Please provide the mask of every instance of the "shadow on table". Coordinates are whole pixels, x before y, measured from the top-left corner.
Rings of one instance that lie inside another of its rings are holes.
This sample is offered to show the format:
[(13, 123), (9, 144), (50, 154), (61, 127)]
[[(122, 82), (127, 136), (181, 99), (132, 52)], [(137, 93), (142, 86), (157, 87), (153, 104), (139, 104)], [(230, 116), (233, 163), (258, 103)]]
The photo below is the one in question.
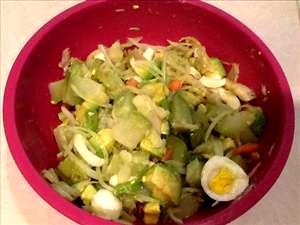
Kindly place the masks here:
[[(75, 223), (65, 217), (45, 202), (30, 186), (24, 178), (16, 166), (8, 149), (1, 149), (7, 151), (6, 158), (6, 169), (7, 173), (5, 174), (7, 177), (8, 187), (12, 194), (13, 200), (19, 212), (26, 221), (28, 225), (62, 225), (60, 224), (69, 225), (75, 225)], [(14, 213), (10, 212), (10, 215), (14, 214), (18, 217), (18, 213)]]

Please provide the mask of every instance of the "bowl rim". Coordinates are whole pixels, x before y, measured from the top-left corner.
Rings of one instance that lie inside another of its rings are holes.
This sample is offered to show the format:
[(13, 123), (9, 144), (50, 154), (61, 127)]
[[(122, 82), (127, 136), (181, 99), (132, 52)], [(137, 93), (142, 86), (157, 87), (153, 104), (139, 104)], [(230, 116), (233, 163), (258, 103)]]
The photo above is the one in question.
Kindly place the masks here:
[[(22, 68), (32, 50), (51, 30), (66, 18), (83, 10), (94, 6), (98, 4), (104, 4), (107, 0), (91, 1), (83, 2), (71, 7), (54, 17), (39, 29), (29, 40), (22, 49), (15, 61), (9, 74), (6, 84), (3, 103), (3, 117), (5, 134), (10, 151), (18, 168), (32, 188), (47, 202), (54, 208), (67, 217), (80, 224), (94, 224), (101, 223), (105, 225), (112, 225), (116, 223), (92, 215), (67, 201), (54, 191), (34, 168), (24, 150), (17, 131), (15, 113), (14, 109), (17, 83), (21, 73)], [(252, 190), (239, 201), (237, 201), (234, 205), (204, 219), (202, 225), (210, 225), (225, 224), (235, 219), (243, 214), (260, 200), (274, 184), (282, 171), (290, 153), (294, 135), (294, 125), (295, 121), (294, 108), (291, 92), (286, 78), (282, 69), (273, 54), (258, 36), (241, 22), (232, 16), (220, 9), (207, 3), (201, 1), (185, 0), (186, 1), (176, 0), (176, 1), (195, 6), (200, 10), (204, 9), (216, 15), (246, 35), (260, 50), (270, 64), (279, 82), (280, 89), (285, 93), (285, 97), (283, 101), (283, 105), (286, 111), (285, 123), (283, 129), (283, 133), (287, 134), (279, 146), (280, 149), (285, 148), (285, 151), (279, 151), (269, 169), (264, 176), (269, 178), (264, 178), (255, 186), (255, 190)], [(191, 221), (185, 224), (196, 224), (196, 222)]]

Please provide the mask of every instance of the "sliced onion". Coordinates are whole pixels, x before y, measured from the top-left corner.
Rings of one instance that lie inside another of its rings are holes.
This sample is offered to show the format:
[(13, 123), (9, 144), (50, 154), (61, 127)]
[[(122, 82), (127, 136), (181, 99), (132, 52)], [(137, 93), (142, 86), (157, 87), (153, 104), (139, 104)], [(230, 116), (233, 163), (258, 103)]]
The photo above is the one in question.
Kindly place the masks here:
[(241, 105), (239, 100), (238, 97), (237, 97), (229, 91), (224, 89), (225, 88), (220, 88), (219, 90), (219, 94), (222, 100), (229, 106), (233, 109), (238, 109)]
[(69, 121), (72, 126), (76, 125), (77, 123), (77, 122), (74, 117), (74, 116), (65, 106), (61, 106), (61, 110), (64, 115)]
[(144, 58), (148, 60), (149, 61), (151, 61), (154, 55), (154, 50), (151, 48), (147, 48), (144, 52), (143, 54)]
[(218, 79), (211, 77), (202, 76), (199, 81), (200, 81), (200, 83), (204, 86), (208, 88), (218, 88), (224, 86), (226, 82), (226, 79), (225, 78), (221, 79)]
[(239, 83), (233, 82), (227, 79), (226, 82), (225, 88), (226, 88), (231, 91), (241, 99), (242, 101), (247, 102), (252, 100), (257, 97), (256, 96), (254, 91), (248, 87), (244, 85)]
[(80, 134), (75, 134), (74, 137), (74, 148), (87, 163), (92, 166), (99, 167), (103, 165), (105, 161), (101, 158), (94, 154), (89, 150), (88, 149), (85, 142), (86, 142), (86, 139)]

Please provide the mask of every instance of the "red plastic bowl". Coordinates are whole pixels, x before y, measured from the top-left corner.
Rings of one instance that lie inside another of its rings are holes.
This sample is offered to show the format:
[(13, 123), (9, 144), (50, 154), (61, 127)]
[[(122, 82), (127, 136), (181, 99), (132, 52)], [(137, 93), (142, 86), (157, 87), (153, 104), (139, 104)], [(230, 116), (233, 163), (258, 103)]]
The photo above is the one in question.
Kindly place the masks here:
[[(19, 168), (29, 183), (38, 194), (57, 210), (80, 224), (116, 224), (89, 214), (61, 197), (46, 183), (40, 175), (41, 170), (56, 165), (56, 157), (57, 149), (51, 130), (58, 124), (57, 115), (59, 107), (51, 105), (48, 89), (49, 82), (62, 78), (62, 72), (57, 66), (60, 59), (62, 50), (69, 46), (73, 55), (79, 57), (84, 57), (100, 43), (109, 44), (118, 39), (124, 41), (127, 37), (142, 36), (144, 41), (156, 44), (165, 44), (167, 39), (176, 40), (183, 36), (195, 36), (206, 46), (209, 54), (217, 56), (229, 62), (238, 62), (240, 66), (240, 80), (254, 89), (258, 96), (256, 104), (261, 105), (266, 113), (267, 125), (263, 136), (260, 140), (262, 147), (262, 163), (252, 179), (253, 188), (238, 200), (225, 204), (221, 204), (212, 209), (199, 211), (195, 216), (186, 220), (185, 224), (210, 225), (225, 224), (241, 215), (262, 198), (265, 193), (269, 190), (280, 174), (288, 157), (292, 142), (294, 129), (294, 110), (291, 94), (285, 77), (278, 63), (270, 51), (257, 36), (237, 20), (220, 10), (205, 3), (191, 0), (181, 1), (108, 1), (86, 2), (77, 5), (65, 11), (54, 18), (40, 29), (25, 46), (17, 58), (10, 73), (5, 92), (4, 101), (4, 125), (9, 146), (12, 154)], [(260, 91), (262, 83), (269, 90), (268, 99), (264, 102)], [(132, 9), (132, 4), (139, 4), (140, 8), (136, 10)], [(129, 27), (139, 27), (140, 31), (130, 31)], [(114, 11), (121, 8), (126, 10), (122, 12)], [(273, 146), (273, 151), (268, 151)]]

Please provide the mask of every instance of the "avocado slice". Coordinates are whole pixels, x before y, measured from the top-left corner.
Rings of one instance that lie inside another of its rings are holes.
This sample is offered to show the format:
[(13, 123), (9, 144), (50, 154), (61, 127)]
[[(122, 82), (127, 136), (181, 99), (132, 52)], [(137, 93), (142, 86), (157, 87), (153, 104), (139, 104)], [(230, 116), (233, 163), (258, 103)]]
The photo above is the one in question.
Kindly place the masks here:
[(154, 129), (151, 129), (151, 130), (148, 135), (146, 135), (145, 139), (144, 137), (140, 143), (140, 147), (142, 151), (145, 151), (150, 153), (156, 156), (161, 158), (164, 155), (165, 149), (164, 143), (161, 138), (159, 133)]
[(83, 102), (80, 106), (76, 107), (75, 116), (76, 116), (76, 120), (84, 127), (91, 130), (96, 131), (98, 130), (98, 105), (92, 103), (85, 101), (87, 102)]
[(173, 171), (172, 172), (169, 168), (162, 164), (157, 164), (153, 166), (144, 174), (143, 179), (142, 179), (145, 186), (152, 192), (152, 196), (160, 201), (162, 204), (167, 205), (173, 204), (177, 205), (179, 202), (181, 194), (181, 179), (179, 175)]
[(115, 141), (112, 135), (112, 131), (110, 128), (106, 128), (101, 130), (95, 135), (90, 138), (89, 141), (92, 146), (96, 151), (96, 154), (102, 158), (104, 157), (104, 155), (103, 151), (106, 151), (110, 153), (115, 142)]
[(143, 85), (141, 89), (143, 93), (144, 93), (152, 98), (153, 101), (157, 104), (161, 103), (169, 94), (169, 90), (165, 84), (161, 82), (157, 82), (153, 83), (147, 83)]
[(256, 106), (252, 106), (248, 105), (246, 109), (246, 111), (250, 112), (254, 114), (254, 119), (250, 126), (251, 131), (257, 136), (261, 135), (263, 130), (264, 124), (265, 126), (266, 120), (263, 111), (261, 108), (261, 107)]
[(226, 76), (226, 71), (221, 60), (217, 58), (213, 57), (209, 60), (211, 71), (207, 72), (206, 75), (210, 77), (215, 77), (222, 78)]
[(69, 154), (65, 159), (58, 164), (57, 168), (57, 172), (60, 177), (65, 181), (70, 184), (74, 184), (84, 180), (86, 180), (89, 178), (86, 172), (85, 171), (85, 167), (87, 167), (87, 166), (83, 161), (78, 158), (73, 154)]

